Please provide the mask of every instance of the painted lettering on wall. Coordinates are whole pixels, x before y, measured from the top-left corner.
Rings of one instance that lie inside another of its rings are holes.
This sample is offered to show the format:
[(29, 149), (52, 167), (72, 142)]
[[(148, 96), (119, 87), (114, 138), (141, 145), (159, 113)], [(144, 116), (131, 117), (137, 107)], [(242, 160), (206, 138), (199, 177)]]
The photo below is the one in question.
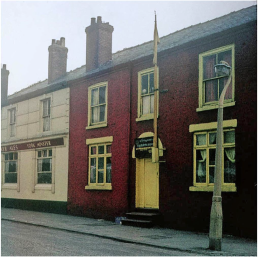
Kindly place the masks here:
[(31, 149), (56, 146), (63, 145), (64, 145), (64, 139), (62, 138), (54, 138), (56, 139), (38, 141), (25, 143), (11, 145), (3, 146), (1, 148), (1, 152), (17, 151)]

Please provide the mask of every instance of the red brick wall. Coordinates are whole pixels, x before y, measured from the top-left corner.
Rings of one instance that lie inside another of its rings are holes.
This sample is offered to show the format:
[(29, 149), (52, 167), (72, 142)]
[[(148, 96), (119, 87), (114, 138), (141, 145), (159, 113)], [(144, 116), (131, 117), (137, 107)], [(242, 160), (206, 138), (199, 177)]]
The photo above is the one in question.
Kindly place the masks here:
[[(208, 231), (209, 226), (212, 192), (190, 192), (188, 187), (193, 185), (193, 136), (189, 131), (189, 124), (195, 124), (213, 122), (217, 122), (217, 110), (201, 112), (196, 112), (198, 105), (198, 58), (200, 53), (223, 46), (235, 43), (236, 90), (235, 94), (236, 106), (224, 108), (224, 119), (237, 119), (238, 124), (236, 131), (237, 180), (236, 185), (239, 190), (235, 193), (223, 193), (224, 232), (244, 236), (254, 236), (256, 232), (256, 146), (257, 139), (256, 134), (256, 105), (257, 101), (256, 94), (256, 36), (255, 27), (249, 31), (243, 31), (237, 34), (215, 36), (209, 40), (196, 43), (173, 52), (167, 52), (158, 58), (159, 72), (159, 81), (160, 89), (168, 89), (168, 93), (160, 94), (160, 104), (158, 124), (159, 128), (158, 134), (166, 150), (164, 159), (166, 163), (160, 163), (160, 211), (164, 219), (164, 225), (170, 227), (191, 230)], [(131, 150), (134, 143), (134, 139), (144, 132), (153, 130), (152, 121), (145, 121), (136, 123), (137, 111), (137, 72), (153, 66), (150, 58), (149, 61), (141, 64), (134, 68), (132, 80), (133, 86), (132, 92), (131, 141)], [(135, 195), (135, 160), (131, 162), (130, 199), (130, 208), (134, 209)]]
[[(68, 203), (68, 210), (70, 214), (85, 215), (98, 218), (112, 218), (123, 215), (127, 211), (128, 205), (128, 180), (129, 158), (128, 154), (129, 148), (129, 100), (130, 78), (130, 74), (126, 69), (98, 78), (89, 80), (78, 85), (71, 86), (70, 115), (70, 143), (69, 176)], [(85, 190), (88, 178), (88, 149), (86, 143), (86, 138), (98, 138), (108, 136), (113, 136), (112, 151), (112, 191), (95, 191)], [(93, 129), (89, 130), (85, 129), (88, 122), (88, 87), (97, 83), (103, 82), (108, 80), (108, 111), (107, 115), (108, 126), (104, 128)]]

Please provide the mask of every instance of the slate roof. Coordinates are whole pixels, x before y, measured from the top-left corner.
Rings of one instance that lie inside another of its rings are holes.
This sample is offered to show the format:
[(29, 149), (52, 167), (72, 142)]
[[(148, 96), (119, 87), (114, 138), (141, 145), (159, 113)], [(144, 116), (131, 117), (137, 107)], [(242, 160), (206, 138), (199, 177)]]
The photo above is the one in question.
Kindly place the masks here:
[[(250, 7), (243, 9), (239, 11), (233, 12), (221, 17), (180, 30), (160, 38), (160, 43), (158, 46), (158, 52), (159, 52), (199, 39), (209, 36), (213, 34), (225, 31), (232, 28), (246, 24), (252, 21), (257, 21), (257, 6), (255, 5)], [(46, 88), (58, 83), (69, 81), (83, 77), (90, 74), (96, 73), (114, 66), (138, 59), (143, 57), (148, 56), (153, 54), (153, 41), (149, 41), (140, 45), (125, 49), (112, 54), (112, 60), (92, 71), (86, 72), (86, 64), (74, 70), (69, 72), (62, 78), (49, 85), (47, 80), (34, 84), (24, 89), (7, 97), (10, 99), (30, 93), (40, 89)]]

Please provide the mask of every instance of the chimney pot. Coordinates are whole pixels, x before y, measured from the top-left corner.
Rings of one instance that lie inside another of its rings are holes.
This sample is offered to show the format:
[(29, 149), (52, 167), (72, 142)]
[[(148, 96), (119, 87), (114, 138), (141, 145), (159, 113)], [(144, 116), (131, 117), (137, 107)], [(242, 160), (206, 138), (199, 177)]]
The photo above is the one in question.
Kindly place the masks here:
[(65, 46), (65, 38), (61, 36), (60, 40), (57, 40), (53, 39), (52, 41), (52, 45), (50, 45), (48, 49), (49, 51), (48, 71), (48, 84), (50, 84), (56, 80), (61, 78), (62, 77), (66, 74), (67, 64), (67, 54), (68, 50)]
[(97, 16), (97, 23), (102, 23), (102, 17), (101, 16)]
[(96, 18), (91, 18), (91, 24), (95, 24), (96, 22)]
[(9, 72), (6, 68), (6, 64), (3, 64), (3, 68), (1, 70), (1, 104), (2, 106), (6, 104), (7, 103), (8, 89), (8, 80)]

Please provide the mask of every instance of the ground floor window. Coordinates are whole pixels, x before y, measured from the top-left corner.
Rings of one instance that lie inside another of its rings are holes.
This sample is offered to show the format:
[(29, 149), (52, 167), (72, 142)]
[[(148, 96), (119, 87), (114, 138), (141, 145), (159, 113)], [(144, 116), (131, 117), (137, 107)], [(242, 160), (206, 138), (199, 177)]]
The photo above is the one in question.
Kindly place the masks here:
[(5, 153), (4, 156), (4, 183), (17, 183), (18, 161), (18, 153), (16, 152), (13, 152), (9, 153)]
[[(215, 165), (216, 143), (216, 138), (217, 134), (216, 131), (205, 131), (201, 132), (194, 133), (194, 186), (205, 186), (214, 185)], [(235, 151), (235, 129), (225, 129), (223, 135), (223, 143), (222, 166), (222, 185), (235, 185), (236, 179), (236, 167), (235, 162), (236, 158)]]
[(52, 149), (46, 149), (38, 151), (37, 152), (37, 184), (51, 184), (52, 182)]
[(103, 137), (105, 138), (91, 139), (87, 139), (89, 157), (88, 170), (88, 186), (86, 186), (86, 189), (111, 189), (112, 175), (112, 160), (111, 162), (112, 154), (112, 150), (111, 152), (113, 137)]

